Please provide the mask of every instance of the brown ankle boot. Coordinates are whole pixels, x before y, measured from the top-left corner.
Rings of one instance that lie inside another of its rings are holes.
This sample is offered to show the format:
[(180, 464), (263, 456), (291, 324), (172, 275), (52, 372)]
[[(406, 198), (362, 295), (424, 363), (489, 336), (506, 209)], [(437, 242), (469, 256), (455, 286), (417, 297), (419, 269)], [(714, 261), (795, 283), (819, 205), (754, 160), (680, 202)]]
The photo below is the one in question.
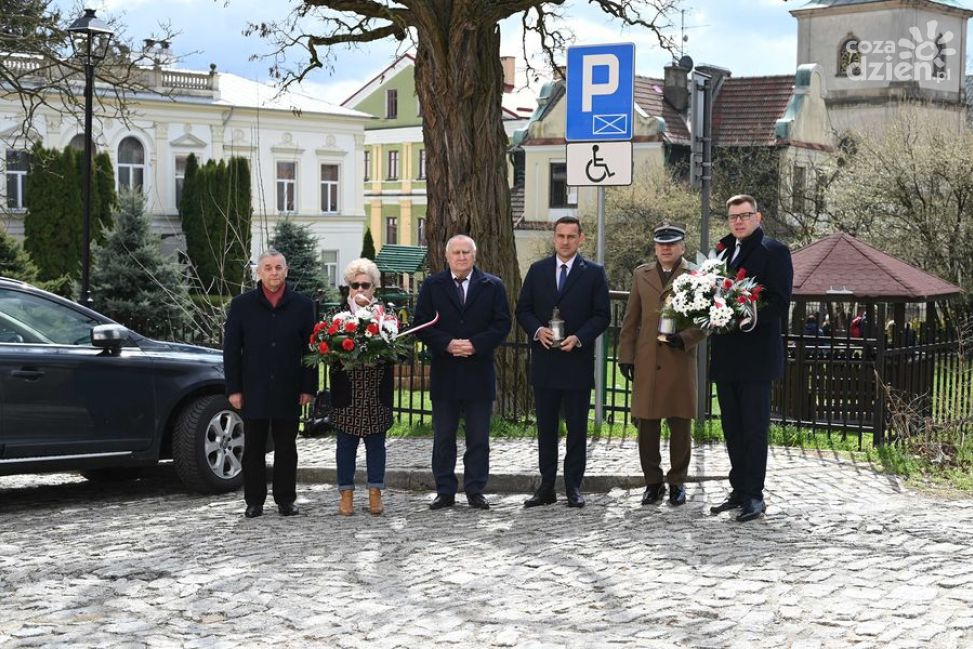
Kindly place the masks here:
[(372, 515), (381, 515), (384, 511), (381, 495), (381, 490), (377, 488), (369, 488), (369, 508)]
[(339, 514), (343, 516), (350, 516), (354, 514), (353, 499), (353, 490), (343, 490), (340, 492), (341, 498), (339, 505)]

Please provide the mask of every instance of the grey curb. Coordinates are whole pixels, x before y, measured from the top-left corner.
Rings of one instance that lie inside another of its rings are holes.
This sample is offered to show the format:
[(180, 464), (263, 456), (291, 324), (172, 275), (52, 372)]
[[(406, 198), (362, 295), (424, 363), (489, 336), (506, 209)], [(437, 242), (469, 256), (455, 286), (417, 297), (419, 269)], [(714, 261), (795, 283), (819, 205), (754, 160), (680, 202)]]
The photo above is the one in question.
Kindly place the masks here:
[[(388, 468), (385, 475), (386, 488), (413, 491), (435, 491), (435, 483), (431, 470), (414, 468)], [(584, 478), (583, 491), (594, 493), (607, 493), (614, 489), (630, 490), (643, 488), (645, 484), (643, 475), (591, 475)], [(507, 474), (490, 474), (486, 492), (491, 493), (533, 493), (540, 485), (539, 475)], [(307, 484), (336, 484), (336, 467), (299, 467), (297, 471), (297, 482)], [(687, 476), (687, 482), (697, 482), (725, 480), (728, 476)], [(555, 488), (559, 491), (563, 491), (563, 479), (559, 477)], [(458, 476), (460, 485), (464, 481), (461, 472)]]

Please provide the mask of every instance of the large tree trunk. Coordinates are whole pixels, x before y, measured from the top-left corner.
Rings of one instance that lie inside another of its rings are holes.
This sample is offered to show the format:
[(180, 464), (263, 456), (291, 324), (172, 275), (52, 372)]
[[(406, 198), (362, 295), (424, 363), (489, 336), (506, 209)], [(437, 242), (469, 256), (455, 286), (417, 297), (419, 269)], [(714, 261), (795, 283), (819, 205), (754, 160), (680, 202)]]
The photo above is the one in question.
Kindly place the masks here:
[[(445, 241), (457, 234), (467, 234), (477, 243), (477, 266), (504, 279), (512, 312), (521, 284), (513, 234), (506, 156), (508, 140), (502, 122), (503, 71), (500, 60), (500, 31), (494, 20), (484, 20), (480, 0), (435, 0), (414, 10), (419, 19), (415, 79), (423, 114), (423, 130), (427, 164), (427, 237), (429, 269), (434, 272), (445, 268)], [(525, 388), (526, 344), (518, 349), (502, 348), (497, 355), (498, 375), (498, 411), (509, 418), (519, 419), (529, 408), (529, 390)], [(509, 341), (519, 332), (515, 323)]]
[(503, 278), (513, 299), (519, 290), (520, 278), (514, 245), (506, 160), (507, 138), (503, 127), (501, 106), (503, 74), (499, 56), (500, 34), (496, 24), (479, 16), (481, 2), (468, 0), (430, 2), (427, 9), (415, 9), (421, 15), (415, 71), (416, 87), (422, 107), (427, 165), (427, 236), (430, 270), (444, 269), (446, 241), (453, 235), (466, 234), (477, 242), (477, 263), (481, 268)]

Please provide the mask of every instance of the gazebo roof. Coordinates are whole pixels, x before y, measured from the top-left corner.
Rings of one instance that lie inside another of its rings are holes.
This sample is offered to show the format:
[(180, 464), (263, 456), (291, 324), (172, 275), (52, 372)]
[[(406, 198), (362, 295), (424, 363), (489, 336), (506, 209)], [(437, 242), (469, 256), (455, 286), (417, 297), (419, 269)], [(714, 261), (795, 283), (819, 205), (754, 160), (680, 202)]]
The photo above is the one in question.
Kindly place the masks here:
[(376, 257), (375, 262), (381, 273), (401, 273), (410, 274), (421, 272), (425, 269), (426, 247), (386, 244), (381, 249)]
[(793, 297), (807, 299), (834, 299), (846, 291), (849, 299), (894, 302), (922, 302), (961, 294), (963, 289), (906, 263), (865, 243), (846, 233), (839, 232), (807, 245), (793, 253), (794, 276)]

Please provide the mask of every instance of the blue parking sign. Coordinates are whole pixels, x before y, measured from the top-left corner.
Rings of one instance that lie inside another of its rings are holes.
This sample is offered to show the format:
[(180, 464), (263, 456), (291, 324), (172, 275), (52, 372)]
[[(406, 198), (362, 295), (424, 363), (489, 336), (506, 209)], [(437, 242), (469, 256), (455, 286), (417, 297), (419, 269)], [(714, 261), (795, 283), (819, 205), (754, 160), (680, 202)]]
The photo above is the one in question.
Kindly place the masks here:
[(567, 53), (566, 141), (598, 141), (631, 140), (633, 132), (634, 78), (634, 63), (635, 47), (633, 43), (570, 46)]

